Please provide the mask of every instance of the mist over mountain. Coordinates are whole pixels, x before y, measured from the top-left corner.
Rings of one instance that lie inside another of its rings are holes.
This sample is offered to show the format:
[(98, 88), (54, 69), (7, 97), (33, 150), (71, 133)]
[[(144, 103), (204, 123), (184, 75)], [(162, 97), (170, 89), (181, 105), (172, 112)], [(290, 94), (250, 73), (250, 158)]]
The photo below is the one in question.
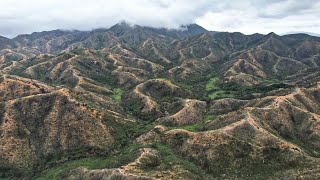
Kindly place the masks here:
[(60, 0), (51, 1), (33, 0), (26, 1), (22, 0), (4, 0), (0, 2), (1, 11), (0, 18), (0, 35), (12, 38), (20, 34), (28, 34), (38, 31), (49, 31), (55, 29), (76, 29), (86, 31), (99, 28), (109, 28), (118, 22), (124, 20), (133, 24), (157, 28), (162, 28), (177, 29), (182, 25), (196, 23), (209, 30), (214, 31), (241, 32), (245, 34), (250, 34), (257, 33), (266, 34), (272, 31), (281, 34), (294, 31), (320, 33), (319, 17), (320, 1), (316, 0), (271, 0), (267, 1), (263, 0), (235, 0), (231, 1), (209, 0), (194, 1), (192, 0), (177, 0), (173, 1), (167, 0), (110, 0), (106, 1), (96, 0), (72, 0), (68, 1)]

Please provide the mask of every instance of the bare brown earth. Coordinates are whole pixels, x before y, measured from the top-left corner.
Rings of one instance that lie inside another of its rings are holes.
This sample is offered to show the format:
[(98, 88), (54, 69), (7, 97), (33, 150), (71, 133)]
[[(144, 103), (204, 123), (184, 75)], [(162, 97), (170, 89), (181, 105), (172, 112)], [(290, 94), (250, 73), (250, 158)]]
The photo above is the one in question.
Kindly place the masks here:
[(109, 131), (109, 128), (104, 124), (99, 116), (85, 106), (81, 105), (74, 99), (72, 99), (67, 89), (56, 89), (33, 80), (21, 78), (13, 76), (2, 77), (0, 93), (2, 94), (1, 107), (1, 136), (0, 140), (1, 146), (1, 168), (8, 168), (17, 170), (17, 172), (33, 168), (40, 164), (42, 164), (56, 156), (66, 156), (74, 150), (81, 149), (89, 149), (106, 150), (110, 148), (114, 140)]
[(183, 107), (181, 110), (174, 114), (170, 116), (159, 118), (157, 121), (162, 124), (177, 125), (182, 125), (193, 124), (203, 119), (203, 114), (205, 113), (206, 109), (206, 103), (202, 101), (195, 100), (189, 99), (187, 99), (183, 101)]
[[(270, 96), (257, 100), (248, 101), (243, 109), (218, 116), (217, 119), (207, 124), (204, 132), (191, 132), (180, 129), (167, 130), (155, 131), (153, 130), (144, 135), (139, 137), (139, 141), (150, 142), (154, 141), (161, 137), (163, 141), (167, 143), (180, 154), (195, 162), (204, 169), (218, 177), (223, 178), (227, 177), (250, 178), (278, 178), (282, 179), (299, 178), (301, 177), (306, 179), (319, 178), (319, 122), (319, 101), (318, 97), (320, 90), (318, 86), (306, 89), (301, 88), (295, 89), (292, 93), (282, 96)], [(161, 136), (156, 134), (164, 134)]]

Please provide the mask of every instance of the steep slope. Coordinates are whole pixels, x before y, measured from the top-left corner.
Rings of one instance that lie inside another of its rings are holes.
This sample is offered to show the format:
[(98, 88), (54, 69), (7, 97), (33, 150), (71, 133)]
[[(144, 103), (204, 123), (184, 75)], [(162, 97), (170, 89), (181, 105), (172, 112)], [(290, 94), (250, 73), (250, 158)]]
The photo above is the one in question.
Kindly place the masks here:
[[(190, 158), (216, 177), (227, 177), (250, 178), (265, 177), (272, 178), (275, 171), (280, 173), (285, 170), (293, 169), (300, 170), (290, 172), (298, 176), (310, 168), (319, 163), (319, 116), (319, 97), (320, 87), (316, 86), (308, 89), (297, 89), (293, 92), (283, 96), (269, 96), (262, 99), (247, 102), (243, 109), (220, 116), (215, 120), (205, 125), (206, 132), (190, 132), (183, 130), (172, 130), (165, 132), (165, 141), (169, 143), (176, 151)], [(310, 172), (310, 177), (315, 178), (320, 176), (316, 171), (320, 169), (317, 165), (316, 170)]]
[(84, 106), (72, 99), (66, 89), (56, 89), (40, 83), (36, 81), (17, 77), (6, 76), (1, 79), (0, 91), (2, 95), (1, 106), (1, 136), (0, 140), (1, 146), (1, 165), (0, 169), (8, 171), (3, 173), (11, 174), (13, 172), (18, 175), (25, 175), (36, 170), (50, 161), (65, 158), (71, 155), (73, 151), (85, 151), (89, 149), (93, 150), (102, 151), (109, 149), (114, 141), (107, 126), (102, 122), (101, 118), (92, 112), (88, 107)]
[(264, 36), (261, 34), (256, 34), (248, 35), (248, 36), (238, 32), (233, 33), (223, 32), (218, 32), (214, 34), (213, 33), (213, 37), (218, 40), (221, 44), (225, 44), (227, 46), (231, 49), (235, 51), (237, 50), (241, 50), (246, 48), (251, 44), (260, 40)]
[(262, 81), (266, 79), (275, 77), (281, 79), (289, 75), (292, 75), (300, 71), (305, 70), (310, 67), (302, 62), (294, 59), (283, 57), (276, 55), (273, 51), (264, 50), (258, 47), (258, 48), (251, 49), (240, 54), (234, 57), (232, 57), (233, 61), (228, 62), (225, 64), (227, 68), (225, 74), (224, 72), (224, 77), (229, 81), (244, 85), (249, 85), (258, 84)]
[(186, 97), (190, 95), (189, 92), (177, 86), (171, 82), (167, 80), (159, 79), (152, 79), (154, 80), (149, 80), (136, 86), (130, 93), (123, 97), (126, 104), (124, 104), (128, 110), (132, 112), (135, 115), (142, 119), (147, 120), (154, 120), (167, 114), (171, 112), (172, 113), (176, 111), (169, 109), (165, 109), (175, 104), (179, 104), (180, 100), (179, 97)]
[(36, 49), (42, 53), (58, 53), (64, 50), (68, 47), (75, 42), (79, 41), (86, 33), (87, 32), (75, 31), (71, 31), (56, 30), (52, 31), (48, 31), (40, 32), (33, 33), (29, 35), (28, 34), (24, 35), (20, 35), (12, 39), (18, 47), (24, 47)]
[(14, 41), (11, 40), (5, 37), (0, 36), (0, 50), (8, 48), (14, 48), (15, 46)]

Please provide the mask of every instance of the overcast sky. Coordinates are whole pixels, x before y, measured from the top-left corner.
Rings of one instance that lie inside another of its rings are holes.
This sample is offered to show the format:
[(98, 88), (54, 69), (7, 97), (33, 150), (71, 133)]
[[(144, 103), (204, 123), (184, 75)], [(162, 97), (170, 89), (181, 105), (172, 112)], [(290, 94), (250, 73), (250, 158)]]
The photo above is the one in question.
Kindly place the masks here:
[(96, 28), (106, 27), (107, 28), (123, 20), (135, 24), (147, 26), (159, 27), (176, 28), (184, 24), (196, 23), (209, 30), (218, 31), (242, 32), (246, 34), (275, 32), (279, 34), (290, 32), (306, 31), (320, 34), (320, 0), (217, 0), (0, 0), (0, 35), (9, 37), (13, 37), (19, 34), (48, 30), (59, 29), (67, 29), (90, 30)]

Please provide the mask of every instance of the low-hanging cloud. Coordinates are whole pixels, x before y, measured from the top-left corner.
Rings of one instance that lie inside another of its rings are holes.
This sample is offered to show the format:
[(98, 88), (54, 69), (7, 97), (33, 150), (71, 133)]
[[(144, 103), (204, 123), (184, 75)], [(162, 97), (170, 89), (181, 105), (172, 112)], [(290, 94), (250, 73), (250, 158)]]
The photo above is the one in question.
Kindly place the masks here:
[(230, 6), (230, 8), (218, 12), (214, 11), (209, 11), (203, 16), (196, 20), (197, 23), (209, 29), (213, 29), (217, 31), (223, 31), (242, 32), (246, 34), (275, 32), (281, 34), (289, 32), (309, 32), (320, 33), (320, 1), (316, 0), (306, 0), (302, 1), (296, 0), (269, 0), (271, 1), (260, 0), (262, 1), (254, 0), (249, 1), (243, 2), (237, 5)]
[(240, 31), (247, 34), (256, 32), (265, 33), (272, 31), (279, 33), (284, 33), (290, 31), (312, 31), (316, 33), (320, 33), (320, 3), (316, 0), (304, 0), (303, 2), (299, 0), (250, 0), (246, 1), (238, 0), (228, 0), (224, 1), (214, 0), (107, 0), (27, 0), (0, 0), (0, 35), (11, 37), (24, 33), (30, 33), (35, 31), (39, 31), (57, 29), (70, 29), (87, 30), (104, 27), (109, 27), (119, 22), (124, 20), (134, 24), (156, 27), (177, 28), (181, 25), (193, 23), (197, 23), (210, 30), (221, 31)]

